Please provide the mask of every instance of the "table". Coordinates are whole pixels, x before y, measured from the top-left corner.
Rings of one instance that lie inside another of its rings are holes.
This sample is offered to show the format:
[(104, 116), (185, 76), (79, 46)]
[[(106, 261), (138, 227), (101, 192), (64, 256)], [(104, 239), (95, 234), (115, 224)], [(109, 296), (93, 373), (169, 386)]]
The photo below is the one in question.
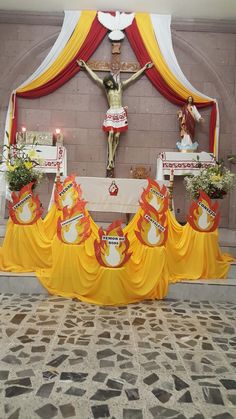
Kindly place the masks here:
[(163, 180), (165, 175), (169, 175), (172, 168), (175, 176), (184, 176), (188, 174), (198, 174), (200, 169), (198, 164), (201, 163), (201, 168), (206, 168), (215, 165), (215, 160), (214, 155), (206, 152), (194, 153), (170, 152), (164, 152), (160, 153), (157, 159), (157, 169), (156, 180)]
[[(88, 177), (76, 177), (76, 182), (81, 185), (82, 192), (82, 196), (88, 203), (86, 207), (89, 211), (131, 213), (136, 213), (139, 206), (139, 200), (143, 191), (143, 189), (147, 187), (148, 183), (147, 179), (136, 179), (114, 178)], [(111, 186), (113, 181), (118, 188), (118, 192), (117, 195), (110, 195), (109, 189)], [(53, 189), (49, 207), (50, 208), (53, 202), (54, 188)], [(164, 182), (162, 181), (158, 182), (161, 187)]]
[(64, 177), (65, 176), (67, 175), (67, 152), (66, 148), (62, 146), (32, 145), (26, 145), (24, 150), (27, 152), (27, 150), (31, 150), (34, 149), (37, 153), (38, 151), (39, 158), (43, 160), (43, 164), (36, 167), (41, 170), (45, 173), (57, 173), (57, 167), (58, 161), (60, 164), (60, 171)]

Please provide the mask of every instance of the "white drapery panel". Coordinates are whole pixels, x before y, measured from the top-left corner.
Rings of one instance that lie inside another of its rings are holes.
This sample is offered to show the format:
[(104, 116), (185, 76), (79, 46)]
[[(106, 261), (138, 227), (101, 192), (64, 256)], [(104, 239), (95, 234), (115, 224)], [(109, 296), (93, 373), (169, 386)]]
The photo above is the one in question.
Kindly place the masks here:
[(154, 31), (159, 47), (164, 58), (169, 68), (178, 80), (187, 88), (196, 94), (203, 97), (205, 99), (211, 100), (215, 100), (204, 94), (196, 89), (188, 80), (182, 71), (179, 65), (173, 48), (171, 32), (171, 15), (160, 15), (152, 14), (150, 15)]
[(206, 95), (199, 91), (191, 84), (182, 71), (179, 65), (173, 48), (171, 32), (171, 15), (164, 15), (150, 14), (151, 19), (156, 39), (163, 57), (166, 63), (171, 71), (180, 82), (189, 90), (205, 99), (207, 99), (215, 102), (217, 110), (216, 123), (216, 132), (215, 134), (217, 139), (215, 142), (215, 156), (218, 157), (218, 149), (219, 127), (219, 109), (217, 100)]
[[(16, 90), (23, 87), (31, 82), (43, 74), (53, 63), (57, 59), (59, 55), (62, 51), (69, 40), (79, 20), (81, 15), (81, 11), (76, 11), (65, 11), (65, 13), (62, 27), (59, 35), (53, 46), (44, 60), (41, 64), (31, 76), (25, 81), (14, 90)], [(7, 114), (5, 126), (4, 137), (4, 144), (8, 144), (8, 139), (5, 132), (9, 133), (10, 129), (12, 101), (12, 98), (15, 92), (13, 91), (10, 99)]]
[(60, 33), (55, 43), (44, 60), (41, 64), (31, 76), (16, 89), (16, 90), (23, 87), (31, 82), (43, 74), (53, 63), (57, 58), (67, 43), (71, 36), (79, 20), (82, 11), (65, 11), (63, 23)]

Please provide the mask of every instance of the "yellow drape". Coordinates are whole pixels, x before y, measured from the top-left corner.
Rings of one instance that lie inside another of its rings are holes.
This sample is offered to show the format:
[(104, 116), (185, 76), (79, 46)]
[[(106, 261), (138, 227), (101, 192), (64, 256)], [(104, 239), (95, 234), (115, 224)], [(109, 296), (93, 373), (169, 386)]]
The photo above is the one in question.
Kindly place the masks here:
[(46, 268), (50, 267), (52, 263), (51, 250), (51, 241), (46, 237), (43, 223), (40, 218), (35, 224), (26, 226), (15, 224), (10, 220), (8, 221), (6, 233), (4, 240), (3, 245), (0, 249), (0, 271), (23, 272), (33, 272), (40, 267), (42, 268)]
[(49, 240), (51, 240), (53, 239), (57, 229), (57, 221), (61, 214), (61, 211), (59, 211), (54, 203), (51, 207), (44, 220), (43, 221), (45, 228), (45, 233)]
[(130, 260), (121, 268), (106, 268), (99, 265), (94, 255), (93, 245), (95, 237), (94, 234), (84, 244), (79, 246), (67, 245), (59, 241), (55, 235), (52, 245), (53, 262), (52, 269), (44, 270), (38, 270), (36, 274), (42, 284), (51, 294), (62, 295), (68, 297), (75, 297), (81, 300), (97, 304), (108, 305), (114, 305), (127, 304), (145, 299), (164, 298), (168, 289), (168, 273), (166, 267), (166, 251), (164, 247), (156, 248), (150, 248), (142, 246), (137, 240), (135, 246), (133, 246), (133, 254)]
[(93, 21), (96, 15), (96, 11), (82, 11), (79, 21), (70, 39), (62, 51), (57, 58), (53, 63), (44, 73), (34, 80), (27, 85), (17, 90), (18, 93), (26, 92), (26, 91), (34, 89), (43, 85), (49, 81), (53, 78), (70, 63), (83, 44), (90, 30)]
[(168, 222), (169, 230), (168, 239), (166, 244), (168, 269), (170, 277), (170, 282), (177, 282), (185, 279), (189, 280), (200, 279), (219, 279), (226, 278), (230, 266), (230, 262), (234, 260), (230, 255), (222, 254), (218, 242), (218, 231), (207, 233), (195, 231), (188, 223), (184, 226), (179, 225), (175, 218), (169, 212)]
[(136, 22), (143, 41), (146, 49), (152, 61), (168, 85), (178, 94), (183, 98), (187, 99), (188, 96), (192, 96), (196, 103), (201, 102), (207, 103), (209, 100), (202, 97), (187, 89), (174, 75), (169, 68), (161, 53), (160, 49), (158, 45), (152, 25), (150, 15), (146, 13), (136, 13), (135, 16)]
[[(137, 223), (142, 212), (140, 208), (129, 224), (124, 228), (124, 232), (128, 237), (130, 244), (131, 257), (122, 268), (108, 268), (100, 266), (95, 256), (94, 247), (94, 241), (98, 236), (98, 225), (90, 218), (92, 234), (82, 245), (68, 245), (59, 240), (56, 234), (57, 219), (62, 213), (53, 205), (45, 221), (39, 220), (32, 226), (17, 225), (9, 220), (3, 245), (0, 249), (0, 270), (16, 272), (23, 272), (36, 271), (37, 276), (44, 287), (52, 294), (73, 297), (96, 304), (111, 305), (127, 304), (145, 299), (162, 299), (167, 295), (168, 283), (189, 279), (225, 278), (232, 260), (231, 256), (222, 254), (218, 245), (218, 231), (210, 233), (196, 232), (188, 223), (183, 227), (176, 220), (168, 210), (168, 238), (165, 246), (157, 247), (148, 247), (140, 243), (135, 234)], [(48, 238), (53, 236), (53, 240)]]

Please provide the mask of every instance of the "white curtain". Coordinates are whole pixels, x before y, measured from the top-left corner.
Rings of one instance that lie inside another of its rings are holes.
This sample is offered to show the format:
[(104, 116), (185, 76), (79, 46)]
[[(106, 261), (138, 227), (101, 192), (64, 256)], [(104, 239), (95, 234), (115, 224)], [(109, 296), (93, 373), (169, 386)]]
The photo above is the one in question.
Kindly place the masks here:
[[(59, 35), (52, 48), (44, 60), (41, 64), (31, 76), (19, 86), (18, 86), (16, 90), (23, 87), (37, 78), (43, 74), (53, 63), (57, 58), (69, 40), (79, 20), (81, 15), (81, 11), (64, 11), (64, 17), (63, 24)], [(6, 119), (5, 125), (4, 138), (4, 144), (8, 144), (8, 140), (6, 132), (10, 133), (11, 119), (11, 115), (12, 99), (14, 96), (15, 91), (13, 91), (10, 98), (9, 103)], [(2, 186), (5, 185), (5, 176), (3, 172), (0, 172), (0, 182)], [(5, 165), (3, 165), (2, 170), (5, 170)]]
[[(15, 89), (17, 90), (23, 87), (37, 78), (43, 74), (53, 63), (57, 58), (62, 51), (69, 40), (79, 20), (81, 15), (81, 11), (71, 11), (65, 11), (63, 23), (60, 33), (52, 48), (44, 60), (41, 64), (31, 76)], [(5, 133), (10, 131), (10, 117), (11, 109), (12, 97), (16, 91), (13, 91), (10, 99), (7, 114), (5, 126), (4, 144), (8, 144), (8, 140)]]
[(215, 154), (218, 158), (218, 149), (219, 127), (219, 110), (217, 100), (206, 95), (199, 91), (191, 84), (182, 71), (179, 65), (173, 48), (171, 32), (171, 15), (164, 15), (150, 14), (151, 19), (156, 39), (163, 57), (171, 71), (175, 76), (182, 84), (184, 86), (193, 93), (198, 95), (205, 99), (213, 101), (216, 103), (217, 110), (216, 131)]

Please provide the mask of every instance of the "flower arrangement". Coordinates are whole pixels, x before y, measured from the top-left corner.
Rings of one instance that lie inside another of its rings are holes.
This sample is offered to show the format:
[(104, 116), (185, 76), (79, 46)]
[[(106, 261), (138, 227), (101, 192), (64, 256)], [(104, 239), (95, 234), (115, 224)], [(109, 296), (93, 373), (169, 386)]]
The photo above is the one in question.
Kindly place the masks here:
[(13, 146), (4, 145), (3, 148), (2, 163), (5, 164), (5, 174), (9, 189), (12, 191), (19, 191), (24, 186), (33, 181), (34, 187), (42, 181), (44, 174), (40, 171), (35, 168), (42, 163), (37, 152), (33, 147), (32, 150), (26, 150), (25, 145), (11, 145)]
[(191, 199), (198, 199), (200, 190), (204, 191), (211, 199), (221, 199), (234, 187), (235, 181), (235, 174), (231, 173), (230, 170), (225, 167), (223, 161), (219, 162), (216, 162), (215, 166), (207, 168), (203, 168), (202, 169), (200, 165), (200, 171), (198, 175), (194, 175), (188, 176), (184, 178), (184, 183), (188, 194)]

